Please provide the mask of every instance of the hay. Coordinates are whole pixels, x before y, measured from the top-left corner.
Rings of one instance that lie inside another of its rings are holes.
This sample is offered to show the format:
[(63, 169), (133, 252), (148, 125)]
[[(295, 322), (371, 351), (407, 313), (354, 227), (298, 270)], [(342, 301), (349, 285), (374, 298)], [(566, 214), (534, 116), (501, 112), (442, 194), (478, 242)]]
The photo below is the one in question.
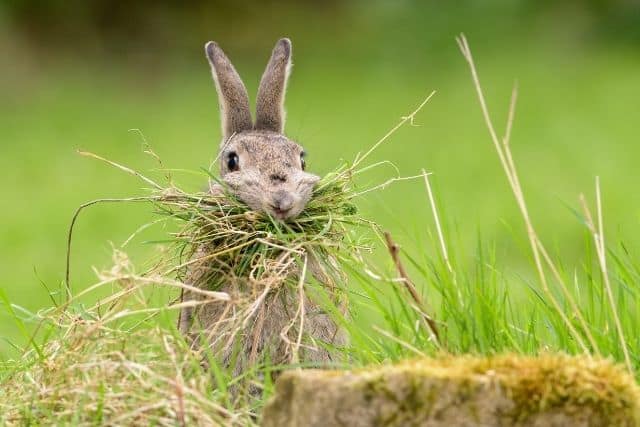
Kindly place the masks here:
[[(254, 415), (249, 407), (232, 407), (228, 405), (223, 390), (216, 386), (216, 379), (205, 372), (180, 335), (167, 324), (171, 317), (165, 307), (156, 305), (149, 299), (149, 286), (161, 290), (180, 286), (180, 282), (154, 274), (138, 275), (124, 253), (115, 251), (113, 268), (99, 275), (100, 281), (88, 290), (73, 297), (69, 303), (51, 311), (40, 314), (40, 331), (45, 334), (44, 346), (26, 351), (20, 359), (5, 363), (0, 391), (0, 425), (46, 425), (54, 422), (60, 425), (252, 425)], [(79, 300), (107, 288), (114, 292), (91, 307), (84, 307)]]

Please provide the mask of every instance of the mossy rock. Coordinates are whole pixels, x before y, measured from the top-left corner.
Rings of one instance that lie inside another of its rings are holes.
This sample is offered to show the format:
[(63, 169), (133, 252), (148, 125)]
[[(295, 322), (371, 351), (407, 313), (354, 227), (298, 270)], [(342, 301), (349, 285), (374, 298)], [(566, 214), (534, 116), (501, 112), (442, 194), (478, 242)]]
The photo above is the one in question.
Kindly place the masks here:
[(468, 356), (413, 360), (394, 365), (351, 371), (298, 370), (285, 373), (278, 380), (275, 394), (264, 410), (262, 423), (263, 427), (314, 426), (332, 427), (409, 426), (446, 426), (450, 427), (475, 426), (512, 426), (535, 427), (610, 426), (620, 427), (640, 425), (640, 389), (632, 376), (619, 366), (607, 360), (559, 355), (543, 355), (539, 357), (503, 356), (484, 358)]

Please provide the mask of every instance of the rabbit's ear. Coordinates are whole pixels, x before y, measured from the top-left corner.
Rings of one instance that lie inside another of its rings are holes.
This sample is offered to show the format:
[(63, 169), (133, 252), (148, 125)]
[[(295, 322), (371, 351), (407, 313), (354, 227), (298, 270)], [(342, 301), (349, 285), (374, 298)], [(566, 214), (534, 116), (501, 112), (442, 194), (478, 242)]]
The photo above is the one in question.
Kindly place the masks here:
[(223, 132), (224, 142), (235, 133), (252, 129), (252, 122), (249, 104), (249, 100), (246, 89), (239, 75), (227, 57), (217, 43), (209, 41), (205, 46), (205, 51), (212, 69), (212, 73), (218, 95), (221, 114), (221, 124)]
[(273, 50), (271, 58), (262, 77), (258, 92), (256, 104), (256, 120), (255, 129), (268, 130), (280, 133), (283, 132), (285, 119), (284, 102), (286, 87), (289, 73), (291, 66), (291, 43), (289, 39), (283, 38), (278, 41)]

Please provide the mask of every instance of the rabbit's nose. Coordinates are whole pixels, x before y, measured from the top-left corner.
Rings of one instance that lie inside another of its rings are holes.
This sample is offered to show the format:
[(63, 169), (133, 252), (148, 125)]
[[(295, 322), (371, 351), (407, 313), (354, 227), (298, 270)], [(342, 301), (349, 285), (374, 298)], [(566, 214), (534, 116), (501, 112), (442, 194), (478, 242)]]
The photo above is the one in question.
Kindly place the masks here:
[(275, 183), (283, 183), (287, 181), (287, 177), (285, 175), (281, 174), (271, 174), (270, 177), (271, 181)]
[(292, 195), (285, 191), (279, 191), (274, 195), (273, 200), (273, 207), (277, 210), (281, 212), (285, 212), (290, 210), (293, 206), (295, 201)]

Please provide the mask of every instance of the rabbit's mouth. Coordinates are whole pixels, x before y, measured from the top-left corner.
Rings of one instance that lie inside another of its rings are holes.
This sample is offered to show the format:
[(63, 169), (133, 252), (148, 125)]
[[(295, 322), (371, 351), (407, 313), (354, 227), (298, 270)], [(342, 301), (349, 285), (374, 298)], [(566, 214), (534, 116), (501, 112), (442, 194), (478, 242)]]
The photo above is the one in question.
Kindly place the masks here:
[(276, 219), (280, 220), (284, 220), (288, 219), (292, 217), (293, 210), (292, 208), (286, 209), (282, 209), (275, 207), (271, 207), (270, 210), (272, 214)]
[(284, 189), (280, 189), (269, 196), (269, 200), (266, 207), (273, 217), (281, 221), (289, 219), (297, 215), (301, 211), (298, 207), (300, 201), (297, 195)]

